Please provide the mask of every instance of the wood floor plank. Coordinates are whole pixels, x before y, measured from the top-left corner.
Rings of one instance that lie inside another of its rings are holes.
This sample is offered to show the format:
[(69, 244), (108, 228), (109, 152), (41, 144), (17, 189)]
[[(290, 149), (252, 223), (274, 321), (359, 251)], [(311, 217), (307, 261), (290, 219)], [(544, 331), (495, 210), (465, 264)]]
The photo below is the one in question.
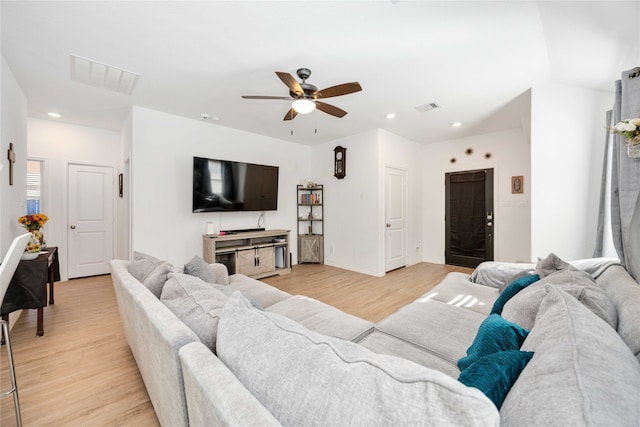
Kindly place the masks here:
[[(44, 309), (45, 336), (36, 337), (36, 310), (25, 310), (11, 332), (20, 397), (23, 425), (28, 426), (153, 426), (159, 425), (133, 357), (124, 338), (111, 278), (107, 275), (56, 283), (56, 304)], [(379, 278), (324, 265), (307, 264), (294, 266), (292, 274), (262, 279), (267, 283), (292, 294), (306, 295), (334, 306), (348, 313), (376, 322), (414, 300), (437, 284), (450, 271), (472, 272), (467, 268), (422, 263), (391, 272)], [(15, 426), (12, 397), (0, 398), (0, 426)], [(10, 384), (4, 346), (0, 352), (0, 391), (8, 390)]]

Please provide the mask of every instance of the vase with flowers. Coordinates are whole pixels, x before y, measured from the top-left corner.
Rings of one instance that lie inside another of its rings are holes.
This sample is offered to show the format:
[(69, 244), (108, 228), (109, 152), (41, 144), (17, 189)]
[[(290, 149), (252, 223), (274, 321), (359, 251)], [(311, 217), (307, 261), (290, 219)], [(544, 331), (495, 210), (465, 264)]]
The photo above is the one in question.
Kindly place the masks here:
[(39, 252), (44, 245), (44, 238), (42, 233), (40, 230), (49, 219), (46, 214), (30, 214), (18, 218), (18, 222), (33, 235), (34, 239), (31, 239), (27, 244), (27, 252)]
[(628, 156), (634, 158), (640, 158), (640, 118), (631, 118), (620, 121), (610, 129), (613, 133), (621, 135), (626, 138), (627, 143), (626, 147)]

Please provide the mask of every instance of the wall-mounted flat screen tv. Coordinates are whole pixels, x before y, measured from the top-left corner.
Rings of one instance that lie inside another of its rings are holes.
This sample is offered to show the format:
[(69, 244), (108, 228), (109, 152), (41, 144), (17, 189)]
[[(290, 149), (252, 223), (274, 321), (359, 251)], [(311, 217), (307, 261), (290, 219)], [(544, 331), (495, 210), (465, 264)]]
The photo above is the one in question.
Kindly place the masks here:
[(223, 160), (194, 157), (193, 162), (193, 212), (232, 211), (256, 211), (277, 210), (279, 168), (275, 166), (270, 166)]

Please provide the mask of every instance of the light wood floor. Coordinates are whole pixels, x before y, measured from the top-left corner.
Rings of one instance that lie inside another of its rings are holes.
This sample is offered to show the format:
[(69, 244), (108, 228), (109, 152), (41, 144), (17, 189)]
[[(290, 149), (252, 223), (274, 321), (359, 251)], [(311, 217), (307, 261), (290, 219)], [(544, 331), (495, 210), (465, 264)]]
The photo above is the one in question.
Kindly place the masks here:
[[(56, 304), (44, 308), (45, 336), (36, 337), (36, 310), (25, 310), (11, 332), (20, 396), (22, 419), (25, 426), (159, 426), (133, 358), (124, 338), (110, 275), (62, 282), (55, 285)], [(296, 265), (290, 275), (262, 279), (270, 284), (292, 294), (301, 294), (323, 301), (351, 314), (376, 322), (414, 300), (439, 282), (450, 271), (472, 272), (464, 268), (423, 263), (394, 271), (381, 278), (377, 278), (324, 265)], [(0, 414), (0, 427), (16, 425), (12, 397), (6, 396), (1, 399)], [(9, 390), (6, 351), (3, 346), (0, 352), (0, 391)]]

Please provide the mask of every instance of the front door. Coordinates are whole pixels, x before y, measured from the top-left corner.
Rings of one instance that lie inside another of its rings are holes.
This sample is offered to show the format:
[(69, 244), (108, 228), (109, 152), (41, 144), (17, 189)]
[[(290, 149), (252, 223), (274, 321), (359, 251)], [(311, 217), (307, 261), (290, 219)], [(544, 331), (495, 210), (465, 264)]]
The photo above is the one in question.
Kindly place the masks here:
[(68, 269), (69, 279), (110, 273), (108, 261), (113, 258), (114, 245), (113, 241), (114, 215), (113, 201), (114, 197), (114, 168), (101, 166), (70, 164), (68, 168), (68, 183), (69, 189), (68, 212)]
[(385, 272), (406, 266), (406, 222), (405, 191), (406, 171), (394, 168), (388, 167), (385, 170)]
[(446, 264), (475, 267), (482, 262), (494, 259), (494, 225), (495, 221), (493, 206), (493, 169), (480, 170), (450, 173), (445, 173), (445, 260)]

